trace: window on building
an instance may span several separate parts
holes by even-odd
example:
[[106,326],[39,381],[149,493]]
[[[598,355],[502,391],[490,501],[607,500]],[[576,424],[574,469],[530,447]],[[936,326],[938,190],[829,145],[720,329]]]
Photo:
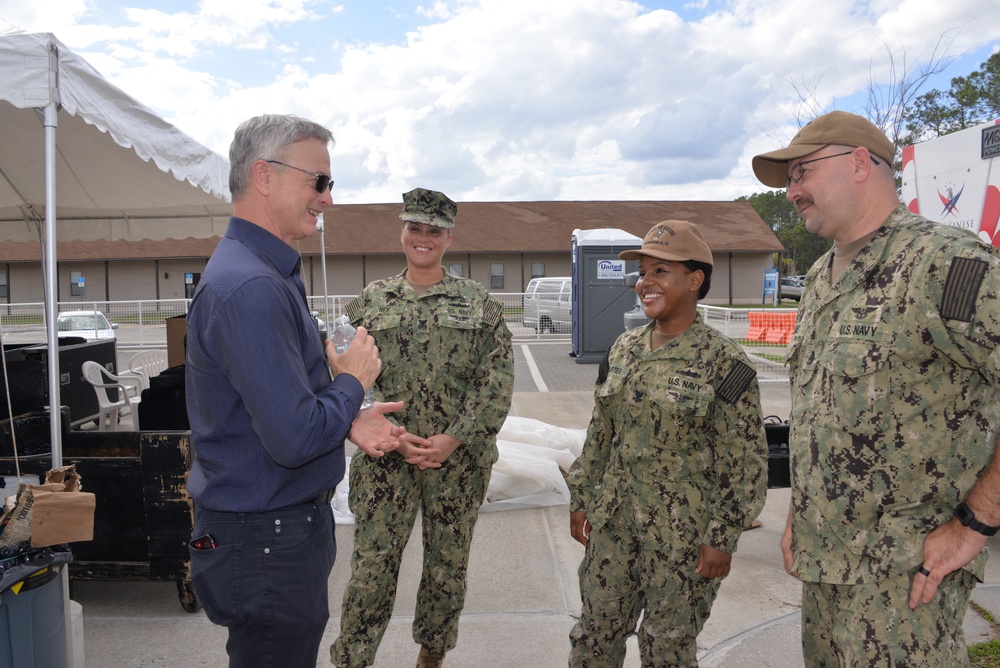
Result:
[[8,278],[7,269],[7,267],[0,268],[0,298],[9,298],[8,283]]
[[490,268],[491,282],[490,289],[504,289],[504,265],[501,263],[491,263]]
[[545,262],[531,262],[531,279],[545,277]]
[[463,277],[463,263],[453,263],[448,266],[448,271],[450,275],[458,277]]

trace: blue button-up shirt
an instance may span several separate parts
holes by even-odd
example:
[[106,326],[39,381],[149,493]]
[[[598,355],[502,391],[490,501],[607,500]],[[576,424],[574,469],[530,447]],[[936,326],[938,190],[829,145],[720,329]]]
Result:
[[189,493],[199,507],[214,511],[260,512],[305,502],[336,486],[345,473],[344,441],[361,404],[364,392],[359,380],[348,374],[340,374],[332,381],[317,328],[297,281],[301,262],[298,252],[263,228],[233,216],[224,236],[207,265],[187,315],[186,388],[188,415],[192,433],[194,460],[188,481]]

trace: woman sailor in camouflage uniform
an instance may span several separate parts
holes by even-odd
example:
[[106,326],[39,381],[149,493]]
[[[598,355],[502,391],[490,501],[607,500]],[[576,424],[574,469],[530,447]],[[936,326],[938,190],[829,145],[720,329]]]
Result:
[[349,502],[357,521],[350,583],[344,593],[340,635],[331,649],[331,663],[342,668],[372,665],[392,612],[401,558],[419,509],[422,517],[423,569],[412,632],[420,647],[417,668],[441,666],[445,653],[456,646],[459,617],[464,604],[468,558],[473,531],[497,455],[496,437],[509,411],[513,388],[513,358],[511,335],[502,317],[502,306],[479,282],[447,275],[441,260],[450,242],[458,206],[442,193],[418,188],[404,195],[402,243],[408,267],[396,277],[372,282],[346,310],[354,326],[364,325],[376,341],[384,364],[374,390],[379,400],[405,401],[405,408],[393,414],[411,433],[431,441],[429,448],[408,442],[379,460],[359,453],[351,461]]
[[663,221],[649,230],[640,249],[620,253],[620,259],[640,259],[640,279],[636,288],[651,323],[621,335],[609,352],[607,374],[600,374],[595,393],[595,407],[582,453],[570,470],[572,536],[587,548],[579,570],[582,607],[580,619],[571,632],[570,668],[621,666],[625,658],[626,638],[637,629],[642,666],[696,666],[696,637],[707,619],[721,580],[728,574],[738,538],[762,509],[766,490],[766,446],[756,372],[738,345],[700,320],[696,302],[709,291],[713,256],[697,227],[686,221]]

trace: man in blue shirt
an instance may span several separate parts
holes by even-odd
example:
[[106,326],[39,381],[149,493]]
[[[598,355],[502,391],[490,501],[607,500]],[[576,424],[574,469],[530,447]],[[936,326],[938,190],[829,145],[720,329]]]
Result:
[[186,391],[194,454],[187,486],[196,508],[190,551],[193,586],[210,620],[229,629],[227,648],[231,666],[315,666],[319,644],[328,619],[328,579],[336,553],[332,512],[329,502],[345,468],[344,441],[347,436],[364,452],[376,458],[397,447],[404,431],[386,420],[383,413],[403,407],[401,402],[380,404],[359,414],[364,391],[373,385],[382,365],[373,338],[361,327],[345,353],[335,353],[331,342],[323,343],[308,307],[295,242],[315,233],[318,216],[332,203],[329,148],[333,135],[320,125],[294,116],[260,116],[244,122],[236,131],[230,151],[233,215],[226,233],[207,264],[187,315]]

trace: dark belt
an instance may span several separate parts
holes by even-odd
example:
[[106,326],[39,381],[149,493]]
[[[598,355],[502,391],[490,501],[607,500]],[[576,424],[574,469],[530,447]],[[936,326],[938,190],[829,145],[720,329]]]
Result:
[[336,489],[331,489],[320,493],[310,502],[314,505],[319,505],[324,503],[329,504],[334,497],[336,493]]

